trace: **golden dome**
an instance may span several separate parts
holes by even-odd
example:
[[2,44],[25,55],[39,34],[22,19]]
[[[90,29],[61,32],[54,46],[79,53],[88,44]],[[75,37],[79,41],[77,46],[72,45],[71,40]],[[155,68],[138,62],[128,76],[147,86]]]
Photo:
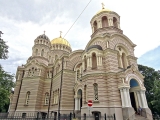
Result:
[[102,9],[95,14],[98,14],[105,11],[107,12],[111,12],[111,10],[104,8]]
[[61,37],[57,38],[56,38],[51,41],[51,44],[61,44],[71,47],[68,41],[65,39]]

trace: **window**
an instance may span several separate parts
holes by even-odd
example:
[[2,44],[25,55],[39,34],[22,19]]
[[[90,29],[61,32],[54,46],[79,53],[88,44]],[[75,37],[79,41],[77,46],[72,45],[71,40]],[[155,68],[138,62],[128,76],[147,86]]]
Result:
[[96,69],[97,67],[97,61],[96,54],[94,52],[92,55],[92,69]]
[[118,29],[117,20],[114,16],[113,18],[113,23],[114,27],[117,27]]
[[42,49],[41,54],[42,58],[44,55],[44,49]]
[[93,24],[94,29],[94,33],[97,29],[97,22],[95,20]]
[[22,118],[26,118],[26,113],[22,113]]
[[53,104],[58,104],[58,99],[59,93],[59,89],[57,90],[52,94],[54,94],[53,97]]
[[84,88],[84,99],[86,103],[87,100],[87,85],[85,85]]
[[102,18],[102,29],[104,27],[108,27],[108,20],[106,16],[105,16],[103,17]]
[[30,104],[29,103],[30,92],[29,90],[26,94],[25,106],[26,105]]
[[49,93],[46,93],[45,96],[45,105],[48,105],[49,103]]
[[96,83],[94,83],[93,87],[94,85],[94,93],[95,101],[98,101],[98,84]]
[[84,70],[88,69],[87,68],[87,59],[85,55],[84,57],[84,65],[85,69]]
[[36,49],[36,55],[38,55],[38,49]]
[[80,70],[77,70],[77,80],[79,80],[80,74]]

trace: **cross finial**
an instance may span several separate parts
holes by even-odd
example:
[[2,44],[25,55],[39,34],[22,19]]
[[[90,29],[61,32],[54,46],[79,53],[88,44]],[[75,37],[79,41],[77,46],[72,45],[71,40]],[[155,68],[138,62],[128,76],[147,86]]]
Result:
[[104,3],[100,3],[102,4],[102,9],[106,9],[105,8],[104,5],[105,7]]
[[44,35],[45,33],[47,31],[44,31]]
[[62,31],[60,31],[60,38],[62,34]]

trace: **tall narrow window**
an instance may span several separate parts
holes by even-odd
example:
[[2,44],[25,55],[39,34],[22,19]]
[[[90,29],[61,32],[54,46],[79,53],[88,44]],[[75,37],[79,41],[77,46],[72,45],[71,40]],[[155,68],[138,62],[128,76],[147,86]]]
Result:
[[84,88],[84,99],[86,103],[87,100],[87,85],[85,85]]
[[42,58],[44,55],[44,49],[42,49],[41,54]]
[[80,74],[80,70],[77,70],[77,80],[79,80]]
[[29,90],[26,94],[26,98],[25,103],[27,106],[29,103],[30,91]]
[[49,93],[45,93],[45,105],[48,105],[49,103]]
[[92,55],[92,69],[96,69],[97,67],[97,63],[96,54],[94,52]]
[[53,101],[53,105],[55,102],[55,92],[53,92],[53,99],[52,97]]
[[22,113],[22,118],[26,118],[26,113]]
[[108,20],[106,16],[102,17],[102,27],[108,27]]
[[113,23],[114,27],[117,27],[118,29],[117,20],[114,16],[113,18]]
[[93,24],[94,29],[94,33],[97,29],[97,22],[95,20]]
[[36,55],[38,55],[38,49],[36,49]]
[[55,60],[57,60],[58,56],[56,54],[55,56]]
[[87,59],[85,55],[84,57],[84,63],[85,71],[87,68]]
[[94,83],[93,87],[94,85],[94,93],[95,101],[98,100],[98,84],[96,83]]

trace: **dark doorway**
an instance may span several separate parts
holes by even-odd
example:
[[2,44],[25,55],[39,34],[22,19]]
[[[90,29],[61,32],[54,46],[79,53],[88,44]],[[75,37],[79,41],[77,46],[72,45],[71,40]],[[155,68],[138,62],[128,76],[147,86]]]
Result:
[[93,114],[95,115],[95,120],[99,120],[99,113],[98,113]]
[[130,94],[131,104],[135,111],[137,112],[136,106],[135,95],[134,97],[134,92],[130,92]]

